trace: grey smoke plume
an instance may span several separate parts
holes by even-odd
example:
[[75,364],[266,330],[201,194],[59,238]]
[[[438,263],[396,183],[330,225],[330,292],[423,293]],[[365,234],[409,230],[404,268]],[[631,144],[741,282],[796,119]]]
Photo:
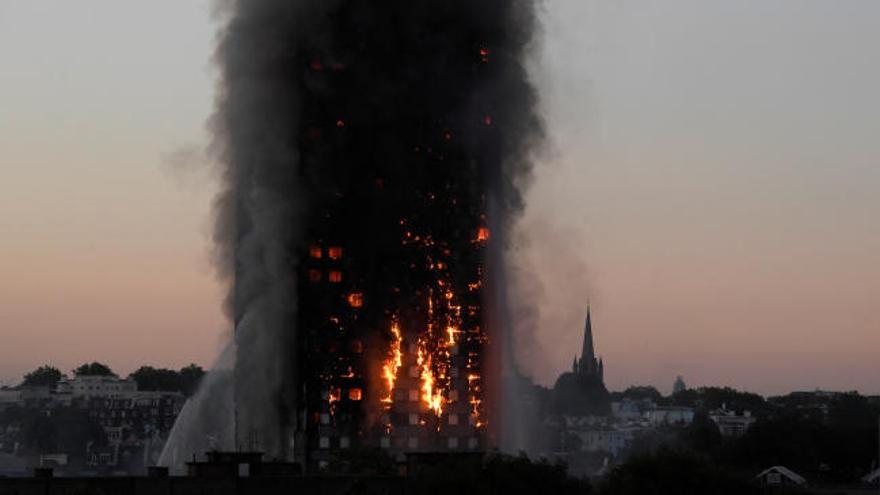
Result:
[[[235,384],[237,444],[257,446],[274,456],[285,456],[296,423],[297,381],[297,256],[315,223],[326,221],[321,209],[332,201],[353,216],[369,210],[369,217],[334,219],[347,227],[343,244],[372,254],[385,250],[382,239],[397,239],[398,211],[409,208],[429,190],[456,191],[472,211],[484,211],[491,196],[492,256],[499,258],[488,265],[500,273],[508,227],[523,207],[521,190],[532,170],[532,151],[542,136],[535,96],[523,66],[535,29],[535,6],[532,0],[237,0],[220,7],[228,22],[222,30],[216,60],[222,73],[213,125],[225,186],[218,199],[215,237],[219,264],[232,280],[227,306],[235,326],[236,359]],[[413,149],[432,149],[430,139],[438,139],[436,155],[413,155]],[[379,182],[385,190],[382,196],[369,196],[368,189]],[[495,339],[511,349],[510,337],[499,330]],[[462,219],[467,228],[480,219]]]

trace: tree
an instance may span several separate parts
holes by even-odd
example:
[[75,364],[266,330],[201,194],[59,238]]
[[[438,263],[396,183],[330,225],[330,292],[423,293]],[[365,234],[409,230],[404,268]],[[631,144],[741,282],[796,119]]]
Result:
[[57,384],[64,376],[61,371],[54,367],[49,365],[44,365],[31,372],[26,374],[23,379],[21,386],[34,386],[54,388]]
[[143,366],[130,374],[128,378],[136,382],[139,390],[150,391],[180,392],[189,397],[195,393],[205,372],[199,365],[191,364],[177,371],[163,368],[155,368],[151,366]]
[[676,405],[691,407],[698,409],[707,410],[719,409],[723,406],[730,410],[740,412],[748,410],[758,416],[763,416],[769,413],[770,407],[763,397],[753,393],[743,392],[727,387],[703,387],[696,389],[687,389],[672,395],[672,402]]
[[101,363],[95,362],[90,363],[85,363],[78,367],[73,371],[76,376],[117,376],[109,367]]
[[193,363],[182,368],[179,373],[180,381],[180,390],[185,396],[190,397],[195,393],[205,374],[204,369]]
[[633,456],[623,464],[615,468],[601,483],[599,493],[603,495],[641,495],[645,494],[662,495],[697,494],[736,495],[760,493],[758,488],[751,486],[748,479],[742,478],[716,465],[707,458],[666,448],[662,448],[653,453]]
[[175,392],[180,390],[180,376],[176,371],[168,369],[159,369],[148,366],[143,366],[128,376],[128,378],[134,380],[137,384],[139,390],[146,391],[162,391]]
[[705,412],[700,412],[695,415],[691,424],[683,431],[682,436],[685,443],[688,447],[696,451],[708,454],[715,454],[722,444],[723,439],[717,426]]
[[791,412],[786,414],[759,420],[740,438],[732,445],[728,457],[733,464],[745,468],[756,470],[776,465],[783,465],[801,473],[815,473],[821,464],[829,461],[828,441],[831,437],[826,426],[818,422],[802,417],[795,413]]
[[662,395],[655,387],[649,386],[631,386],[622,393],[622,397],[625,398],[636,401],[645,400],[649,400],[657,404],[661,403],[665,400]]

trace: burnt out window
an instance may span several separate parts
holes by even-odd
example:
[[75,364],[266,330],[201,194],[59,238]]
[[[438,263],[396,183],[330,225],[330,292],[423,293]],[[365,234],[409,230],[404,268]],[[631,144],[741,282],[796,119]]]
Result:
[[347,300],[350,306],[354,308],[359,308],[363,306],[363,293],[359,292],[355,292],[348,295]]
[[308,277],[310,282],[315,283],[320,282],[322,278],[322,274],[320,270],[314,269],[310,269],[308,272]]

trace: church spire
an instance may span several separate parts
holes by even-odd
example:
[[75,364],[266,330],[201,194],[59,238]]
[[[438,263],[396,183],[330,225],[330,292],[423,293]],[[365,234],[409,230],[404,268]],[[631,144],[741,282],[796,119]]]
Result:
[[580,360],[581,365],[580,367],[582,372],[592,373],[596,371],[594,368],[596,366],[596,362],[594,350],[591,320],[591,312],[589,306],[586,319],[581,357]]

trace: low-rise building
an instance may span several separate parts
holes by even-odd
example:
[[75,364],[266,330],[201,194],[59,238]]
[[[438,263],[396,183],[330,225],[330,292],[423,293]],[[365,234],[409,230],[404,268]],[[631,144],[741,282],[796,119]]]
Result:
[[783,466],[774,466],[761,472],[754,478],[763,486],[771,487],[786,486],[792,487],[797,486],[806,486],[806,479],[793,471]]
[[58,384],[56,391],[59,395],[69,394],[73,399],[88,398],[118,398],[137,391],[137,385],[135,381],[130,379],[121,379],[118,377],[110,375],[79,375],[69,379],[62,379]]
[[644,411],[653,409],[657,406],[650,400],[634,400],[625,398],[620,401],[611,402],[611,411],[612,415],[616,420],[625,421],[637,421],[643,419]]
[[736,412],[725,409],[721,409],[711,412],[710,417],[716,424],[720,433],[724,436],[728,436],[733,437],[743,435],[753,425],[756,420],[749,411],[745,411],[740,416]]
[[602,428],[598,429],[591,429],[571,432],[579,438],[581,442],[581,450],[587,452],[607,452],[616,457],[619,453],[627,447],[629,439],[625,433],[612,428]]
[[685,426],[691,424],[693,421],[695,413],[693,409],[688,407],[670,406],[672,407],[657,407],[651,410],[645,411],[645,417],[651,426],[668,426],[672,425]]

